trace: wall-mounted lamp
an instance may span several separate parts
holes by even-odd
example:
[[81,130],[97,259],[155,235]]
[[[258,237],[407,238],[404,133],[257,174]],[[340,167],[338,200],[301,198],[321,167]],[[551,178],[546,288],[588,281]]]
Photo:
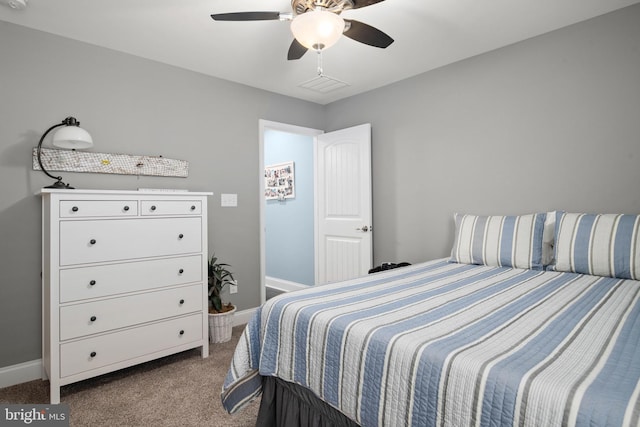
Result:
[[62,177],[50,174],[45,168],[41,159],[42,144],[47,134],[52,130],[59,127],[64,126],[54,134],[52,144],[57,147],[74,150],[77,149],[85,149],[93,146],[93,142],[89,133],[85,130],[79,127],[80,123],[73,117],[68,117],[60,123],[54,125],[45,131],[40,140],[37,147],[37,157],[38,163],[42,171],[49,177],[57,180],[55,183],[44,188],[73,189],[70,185],[62,182]]

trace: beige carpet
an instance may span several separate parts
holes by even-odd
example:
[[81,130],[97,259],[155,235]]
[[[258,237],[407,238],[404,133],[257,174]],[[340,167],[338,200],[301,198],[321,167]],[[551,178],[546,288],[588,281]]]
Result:
[[[234,327],[231,342],[210,345],[210,356],[203,360],[198,349],[170,356],[130,368],[62,387],[61,392],[61,401],[69,405],[71,426],[199,426],[229,426],[246,427],[255,425],[259,401],[254,402],[242,412],[232,416],[225,412],[220,401],[220,392],[235,346],[244,326]],[[38,380],[14,386],[0,389],[0,402],[5,404],[48,403],[48,382]]]

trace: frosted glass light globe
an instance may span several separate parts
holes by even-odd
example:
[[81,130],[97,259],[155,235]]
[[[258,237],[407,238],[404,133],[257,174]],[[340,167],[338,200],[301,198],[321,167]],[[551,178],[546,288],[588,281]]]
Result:
[[309,49],[320,50],[328,48],[335,44],[343,34],[345,23],[343,19],[335,13],[322,10],[315,10],[313,11],[304,13],[295,17],[291,24],[291,31],[298,42]]

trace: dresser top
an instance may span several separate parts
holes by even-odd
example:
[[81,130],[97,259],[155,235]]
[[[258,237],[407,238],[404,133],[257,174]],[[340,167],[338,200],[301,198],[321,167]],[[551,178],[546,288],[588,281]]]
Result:
[[176,196],[209,196],[214,194],[211,192],[193,192],[185,191],[163,190],[102,190],[80,189],[62,189],[42,188],[38,194],[65,194],[69,195],[76,194],[87,194],[110,195],[154,195],[161,196],[159,195]]

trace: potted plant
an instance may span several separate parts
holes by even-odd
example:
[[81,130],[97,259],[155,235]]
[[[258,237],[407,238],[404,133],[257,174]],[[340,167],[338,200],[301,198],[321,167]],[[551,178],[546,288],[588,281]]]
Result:
[[209,338],[211,343],[217,343],[229,341],[231,338],[233,322],[233,314],[237,308],[233,304],[229,303],[223,304],[221,297],[221,292],[227,285],[231,284],[236,285],[233,274],[228,268],[230,264],[219,263],[217,258],[214,254],[208,262],[208,288],[209,310]]

